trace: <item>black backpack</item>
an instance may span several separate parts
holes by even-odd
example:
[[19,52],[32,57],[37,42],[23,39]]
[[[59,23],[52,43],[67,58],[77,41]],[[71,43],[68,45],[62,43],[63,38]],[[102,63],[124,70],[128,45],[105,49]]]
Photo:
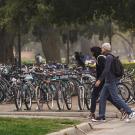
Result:
[[124,72],[124,68],[119,58],[119,56],[116,56],[118,57],[111,55],[113,56],[113,60],[111,66],[111,70],[114,75],[119,78],[121,78],[123,76]]

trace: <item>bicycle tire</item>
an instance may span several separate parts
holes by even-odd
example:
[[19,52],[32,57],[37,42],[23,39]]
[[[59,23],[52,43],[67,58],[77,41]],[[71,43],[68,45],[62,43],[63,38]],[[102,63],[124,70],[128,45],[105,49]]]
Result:
[[39,88],[41,87],[37,86],[35,91],[37,92],[35,92],[36,98],[36,99],[38,110],[41,110],[39,111],[43,110],[43,105],[45,101],[44,102],[43,91]]
[[1,104],[4,100],[5,96],[4,97],[4,92],[1,86],[0,87],[0,102]]
[[119,96],[126,102],[128,102],[130,98],[130,91],[128,87],[123,83],[119,83],[117,84],[118,92]]
[[59,110],[64,110],[65,103],[63,93],[63,89],[62,91],[63,88],[61,83],[59,84],[58,84],[56,92],[56,95],[57,99],[56,97],[57,101],[57,105]]
[[85,103],[88,110],[90,110],[91,104],[91,98],[93,89],[93,85],[90,83],[84,83],[83,85],[85,89]]
[[20,89],[18,89],[20,88],[15,86],[13,87],[12,87],[14,95],[14,101],[17,111],[21,110],[22,108],[22,93]]
[[65,102],[67,110],[71,110],[72,108],[72,86],[71,88],[70,83],[67,79],[65,82],[64,80],[65,85],[64,88],[65,86],[65,91],[63,91],[64,97]]
[[[24,102],[27,110],[31,110],[32,104],[32,99],[30,87],[28,84],[26,88],[25,86],[26,89],[24,90],[25,92]],[[26,85],[26,84],[25,83],[25,85]]]
[[48,87],[47,94],[46,92],[47,96],[47,105],[49,110],[53,110],[55,106],[54,101],[55,93],[54,89],[55,87],[51,82]]
[[78,105],[80,110],[84,110],[85,106],[85,91],[84,86],[79,86],[77,87],[78,101]]

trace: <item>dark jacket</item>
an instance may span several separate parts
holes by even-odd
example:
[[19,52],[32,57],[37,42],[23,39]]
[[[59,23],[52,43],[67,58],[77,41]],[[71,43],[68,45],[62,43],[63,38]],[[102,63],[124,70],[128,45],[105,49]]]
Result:
[[111,65],[113,60],[113,56],[109,54],[107,54],[106,57],[106,62],[105,67],[100,77],[99,76],[99,80],[101,80],[101,81],[105,79],[105,82],[108,83],[115,82],[117,79],[113,73],[112,73],[111,69]]
[[99,55],[97,58],[96,67],[96,79],[98,80],[102,73],[105,67],[106,58],[102,56]]
[[92,52],[94,57],[95,57],[97,62],[96,63],[96,79],[98,80],[102,73],[104,69],[105,65],[105,60],[106,62],[105,56],[101,55],[101,48],[96,46],[91,48],[91,52]]

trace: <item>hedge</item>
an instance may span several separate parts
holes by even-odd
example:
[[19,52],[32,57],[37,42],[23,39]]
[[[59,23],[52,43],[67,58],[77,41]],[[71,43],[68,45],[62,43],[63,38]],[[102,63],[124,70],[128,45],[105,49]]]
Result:
[[135,63],[127,63],[123,64],[124,66],[124,68],[129,69],[129,70],[133,68],[135,68]]

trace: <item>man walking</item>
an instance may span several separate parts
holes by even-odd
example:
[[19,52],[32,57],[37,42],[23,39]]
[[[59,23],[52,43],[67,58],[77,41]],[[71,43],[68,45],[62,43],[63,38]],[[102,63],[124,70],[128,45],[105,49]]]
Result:
[[[101,51],[102,51],[100,47],[93,47],[92,46],[91,51],[93,55],[96,59],[96,80],[98,80],[102,73],[104,69],[106,60],[106,56],[105,55],[101,55]],[[98,87],[94,87],[92,92],[91,105],[89,118],[90,118],[93,122],[95,118],[96,102],[99,97],[101,90],[102,89],[104,84],[104,80],[103,80]],[[113,101],[110,95],[109,95],[107,99],[108,100],[120,110],[121,108],[114,102]]]
[[130,109],[132,108],[129,108],[127,104],[118,96],[117,89],[117,85],[116,85],[118,80],[117,78],[112,71],[111,68],[112,65],[111,65],[114,59],[113,55],[111,53],[111,47],[110,43],[104,43],[102,46],[102,54],[106,55],[106,62],[105,67],[103,72],[97,81],[95,85],[97,88],[105,78],[105,83],[102,90],[100,95],[99,108],[99,117],[96,118],[96,120],[105,120],[106,103],[106,99],[107,99],[109,95],[111,95],[113,102],[114,102],[120,106],[120,108],[124,108],[123,109],[128,115],[129,119],[133,119],[135,116],[135,112]]

